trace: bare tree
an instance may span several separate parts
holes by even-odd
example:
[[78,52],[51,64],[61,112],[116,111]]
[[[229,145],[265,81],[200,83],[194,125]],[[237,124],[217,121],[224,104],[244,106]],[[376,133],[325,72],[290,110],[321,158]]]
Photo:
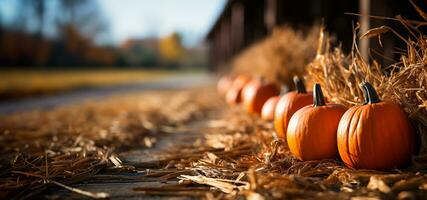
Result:
[[72,26],[76,29],[85,37],[91,40],[97,40],[103,37],[109,33],[109,27],[107,22],[105,18],[102,14],[96,1],[92,0],[62,0],[61,3],[61,7],[62,15],[59,20],[60,27],[68,26]]

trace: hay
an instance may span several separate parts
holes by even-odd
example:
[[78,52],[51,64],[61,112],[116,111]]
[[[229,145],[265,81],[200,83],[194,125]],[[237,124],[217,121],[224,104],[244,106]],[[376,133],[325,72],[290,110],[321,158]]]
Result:
[[68,185],[92,178],[101,171],[105,172],[124,171],[134,171],[134,166],[123,165],[115,152],[120,152],[132,148],[149,148],[153,146],[159,136],[196,118],[203,116],[210,109],[215,109],[216,105],[208,100],[216,94],[193,90],[184,92],[149,92],[138,96],[134,95],[111,99],[106,101],[58,109],[48,112],[37,111],[0,117],[0,144],[2,155],[0,162],[0,198],[22,198],[31,197],[54,185],[58,186],[89,197],[108,197],[102,193],[90,193],[69,187]]
[[232,61],[233,72],[239,74],[262,75],[268,79],[286,84],[293,87],[291,81],[294,74],[303,75],[305,71],[305,67],[316,55],[317,36],[319,31],[319,26],[314,26],[305,31],[298,30],[286,26],[275,28],[271,36],[254,44],[240,54]]
[[[345,167],[339,160],[301,161],[292,156],[285,142],[275,138],[272,125],[246,113],[237,107],[224,109],[225,105],[213,92],[213,88],[179,92],[155,92],[137,96],[125,97],[100,103],[61,109],[49,112],[32,112],[0,118],[0,144],[5,155],[0,162],[0,197],[31,197],[53,184],[90,197],[101,198],[109,195],[77,190],[66,185],[88,179],[139,181],[144,180],[181,181],[177,184],[160,187],[135,187],[134,191],[146,195],[180,196],[213,199],[220,199],[245,197],[251,199],[281,199],[288,198],[333,199],[368,198],[377,199],[424,199],[427,195],[427,177],[421,170],[427,168],[426,111],[427,87],[426,59],[427,43],[424,35],[419,34],[407,40],[408,49],[399,63],[383,69],[376,61],[368,64],[362,60],[356,46],[350,55],[346,55],[338,48],[330,49],[327,37],[321,31],[317,54],[307,68],[309,81],[321,83],[329,100],[351,106],[363,101],[362,91],[357,86],[363,81],[369,81],[375,86],[383,99],[400,103],[409,114],[421,137],[422,147],[418,156],[414,157],[414,166],[404,169],[397,169],[385,172],[366,170],[353,170]],[[277,38],[266,40],[242,55],[240,65],[260,73],[251,66],[260,65],[264,68],[278,65],[278,69],[271,70],[270,78],[282,81],[304,71],[305,57],[291,56],[294,61],[304,57],[301,62],[286,60],[285,51],[296,50],[293,45],[285,46],[287,39],[283,36],[291,32],[283,31],[282,35],[275,32]],[[206,120],[209,114],[211,120],[199,127],[204,136],[203,141],[195,141],[190,145],[169,149],[168,156],[151,163],[134,163],[130,166],[124,166],[116,154],[137,147],[151,148],[160,135],[187,129],[186,123],[199,118]],[[301,45],[307,45],[305,55],[317,43],[301,37],[296,41],[304,41]],[[112,174],[116,171],[134,172],[137,177]],[[372,30],[366,37],[385,32],[387,28]],[[285,68],[290,68],[278,78],[272,75]],[[285,65],[289,62],[301,63]]]
[[[427,129],[427,95],[426,91],[427,81],[427,47],[426,37],[419,32],[410,24],[414,21],[407,21],[397,18],[403,24],[411,29],[416,36],[406,40],[401,36],[408,44],[407,52],[402,55],[401,61],[387,67],[381,67],[377,62],[367,63],[362,59],[356,45],[349,55],[344,54],[340,48],[331,49],[328,37],[321,32],[316,56],[307,67],[309,82],[321,83],[329,100],[349,106],[360,104],[364,98],[358,84],[364,81],[372,83],[377,89],[382,99],[399,103],[409,115],[421,138],[422,144],[418,155],[413,158],[413,166],[404,169],[385,172],[366,170],[354,170],[344,167],[340,161],[336,160],[309,161],[303,162],[298,160],[290,154],[289,149],[283,141],[275,140],[271,125],[263,123],[258,119],[246,115],[237,109],[232,110],[221,117],[224,123],[217,121],[211,122],[215,128],[223,128],[222,132],[207,137],[206,145],[217,150],[207,152],[200,159],[183,160],[174,167],[193,171],[192,176],[180,175],[181,179],[211,186],[218,190],[210,194],[222,198],[235,198],[242,195],[247,198],[264,199],[301,198],[332,199],[368,198],[377,199],[421,199],[427,197],[427,176],[421,171],[427,168],[427,137],[426,133]],[[263,55],[262,51],[269,52],[274,45],[267,42],[274,40],[269,38],[253,47],[237,58],[236,70],[243,73],[253,69],[254,73],[269,75],[260,68],[271,67],[273,62],[283,62],[283,55],[270,53],[271,57]],[[380,27],[365,34],[364,37],[372,37],[388,31],[396,32],[388,27]],[[303,68],[289,72],[297,74],[302,72]],[[248,147],[250,151],[241,151]],[[283,70],[285,74],[290,71]],[[273,70],[273,74],[278,72]]]
[[[45,189],[58,185],[78,194],[99,198],[109,196],[104,193],[92,193],[68,187],[72,184],[86,180],[108,183],[116,181],[134,182],[141,181],[180,181],[179,183],[153,187],[134,187],[132,195],[177,196],[218,199],[242,197],[261,199],[308,198],[322,198],[345,199],[356,197],[396,198],[400,196],[408,196],[423,197],[427,195],[427,176],[411,169],[383,172],[347,169],[339,160],[327,160],[302,162],[293,157],[285,143],[274,138],[272,125],[246,113],[238,107],[230,108],[225,107],[225,102],[215,95],[214,88],[190,91],[172,92],[153,92],[137,96],[130,96],[74,107],[64,108],[48,112],[38,112],[18,114],[3,118],[2,131],[8,129],[10,134],[2,135],[1,143],[5,149],[4,154],[12,157],[1,162],[1,190],[9,193],[5,197],[35,197]],[[202,120],[197,129],[204,136],[202,141],[197,140],[183,146],[176,146],[167,152],[167,156],[151,163],[126,163],[133,166],[124,166],[117,156],[120,152],[135,148],[148,147],[144,141],[146,137],[154,138],[154,143],[164,134],[169,134],[187,129],[186,124],[195,119]],[[26,157],[19,156],[15,164],[9,164],[16,155],[26,155]],[[126,172],[134,175],[128,176],[116,172]],[[101,134],[97,131],[104,129],[108,131]],[[107,130],[113,123],[116,128]],[[89,118],[84,116],[91,113]],[[52,139],[56,135],[58,139]]]
[[[409,168],[402,171],[396,170],[385,172],[365,170],[354,170],[344,167],[340,161],[336,160],[306,161],[298,161],[290,152],[284,141],[274,139],[272,126],[255,117],[245,115],[244,111],[236,108],[224,112],[218,117],[228,123],[221,123],[216,120],[210,124],[216,125],[210,131],[206,130],[206,142],[192,146],[192,151],[186,153],[193,156],[168,161],[173,164],[164,164],[169,168],[163,169],[166,174],[175,174],[169,178],[176,177],[183,180],[211,187],[211,190],[205,192],[207,198],[211,196],[228,199],[234,199],[238,197],[269,199],[300,198],[348,199],[354,197],[371,197],[377,199],[387,198],[391,199],[403,196],[409,196],[421,198],[427,196],[427,190],[421,189],[427,186],[427,177],[423,174]],[[185,184],[174,186],[174,191],[187,191],[189,186],[186,181]],[[188,170],[183,174],[176,174],[174,170],[179,171]],[[156,189],[166,191],[168,187]],[[151,188],[137,188],[145,191]],[[162,172],[161,176],[166,176]]]
[[[384,67],[380,66],[377,62],[367,63],[361,57],[356,44],[351,54],[345,55],[340,48],[328,49],[329,42],[327,38],[320,34],[318,54],[314,60],[309,65],[307,69],[309,78],[311,82],[320,83],[324,89],[326,95],[331,101],[350,106],[363,103],[363,94],[359,86],[363,82],[369,82],[373,84],[381,98],[386,101],[392,101],[401,105],[408,114],[414,125],[414,129],[421,140],[421,146],[419,150],[418,155],[413,158],[413,164],[419,169],[427,169],[427,69],[427,43],[425,40],[426,36],[421,33],[408,21],[401,18],[396,18],[413,33],[418,33],[405,40],[407,47],[406,52],[402,53],[400,62]],[[396,34],[399,34],[388,27],[384,26],[372,29],[361,37],[371,37],[378,36],[390,30]],[[404,37],[399,35],[400,39]]]

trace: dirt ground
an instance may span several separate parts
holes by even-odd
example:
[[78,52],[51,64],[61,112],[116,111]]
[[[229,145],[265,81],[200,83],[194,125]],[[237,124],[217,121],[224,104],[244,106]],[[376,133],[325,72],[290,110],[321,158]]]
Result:
[[0,142],[2,155],[0,161],[0,197],[13,198],[79,199],[84,198],[137,199],[280,199],[288,198],[295,199],[425,199],[427,195],[427,178],[422,170],[411,167],[384,172],[364,170],[354,170],[344,167],[338,159],[302,162],[295,159],[290,153],[284,141],[275,139],[271,123],[262,121],[255,116],[248,115],[239,107],[228,107],[212,86],[183,90],[154,91],[123,95],[99,101],[58,108],[50,111],[38,111],[16,114],[0,117]]

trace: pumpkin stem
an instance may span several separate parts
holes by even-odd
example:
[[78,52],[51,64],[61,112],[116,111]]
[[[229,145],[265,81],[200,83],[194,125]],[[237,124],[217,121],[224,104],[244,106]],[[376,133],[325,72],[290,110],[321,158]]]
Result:
[[327,105],[326,104],[324,98],[324,97],[320,84],[316,83],[314,86],[313,91],[313,101],[314,107],[323,106]]
[[306,90],[305,85],[302,79],[301,80],[298,76],[294,76],[293,79],[296,89],[297,93],[307,93]]
[[377,103],[381,102],[380,98],[379,98],[377,93],[375,89],[370,83],[366,82],[363,85],[365,96],[366,103],[370,104]]
[[281,87],[280,93],[279,96],[282,96],[290,91],[290,89],[286,84],[282,84]]
[[364,94],[364,100],[363,105],[364,105],[368,104],[369,100],[369,98],[367,94],[366,95],[366,91],[364,85],[366,82],[363,82],[359,84],[359,86],[362,90]]
[[261,75],[256,75],[254,79],[260,82],[260,83],[264,83],[265,81],[265,77]]

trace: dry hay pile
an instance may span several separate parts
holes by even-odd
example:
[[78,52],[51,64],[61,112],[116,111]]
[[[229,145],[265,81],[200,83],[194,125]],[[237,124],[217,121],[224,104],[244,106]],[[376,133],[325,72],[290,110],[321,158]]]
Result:
[[[309,64],[308,71],[308,78],[313,82],[320,83],[324,89],[326,95],[332,101],[351,106],[363,103],[363,93],[359,86],[363,82],[371,82],[377,90],[382,100],[388,101],[392,101],[401,105],[408,114],[414,125],[414,128],[420,138],[421,144],[418,155],[413,158],[413,164],[419,169],[427,169],[427,58],[427,45],[426,36],[424,35],[415,28],[416,24],[398,17],[397,20],[407,27],[413,34],[411,38],[407,39],[399,35],[407,44],[407,48],[406,52],[402,53],[400,61],[387,67],[382,67],[375,61],[369,64],[362,59],[356,45],[350,55],[344,55],[340,48],[336,48],[332,50],[324,46],[328,46],[327,38],[320,36],[318,54],[312,63]],[[388,31],[393,31],[390,27],[384,26],[372,29],[363,36],[370,37],[377,36]]]
[[261,75],[265,76],[268,80],[273,80],[288,84],[290,86],[294,85],[288,81],[292,80],[292,76],[296,74],[302,75],[305,71],[305,67],[309,62],[313,60],[316,54],[317,40],[319,30],[319,26],[313,26],[307,31],[296,30],[290,27],[282,27],[274,29],[272,35],[261,41],[254,44],[235,58],[232,63],[234,73],[240,74]]
[[160,92],[147,92],[141,95],[135,95],[115,98],[100,102],[68,107],[46,112],[34,112],[9,115],[0,117],[0,151],[2,155],[0,161],[0,198],[20,198],[31,197],[39,193],[53,184],[92,197],[107,197],[106,193],[88,193],[66,186],[74,183],[89,179],[102,170],[110,172],[134,170],[132,166],[124,166],[115,153],[134,147],[143,148],[153,146],[157,137],[167,132],[174,127],[181,126],[195,118],[205,115],[208,110],[216,108],[216,104],[210,103],[214,93],[201,89],[181,92],[172,91]]

